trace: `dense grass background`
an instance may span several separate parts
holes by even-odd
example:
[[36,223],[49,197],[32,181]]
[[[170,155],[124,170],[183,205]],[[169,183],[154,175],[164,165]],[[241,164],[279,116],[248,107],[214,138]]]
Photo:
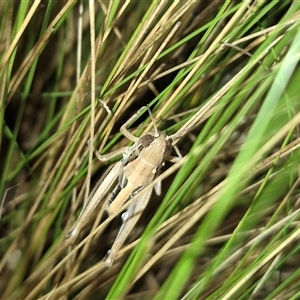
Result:
[[[100,1],[92,1],[0,1],[0,54],[0,125],[1,129],[0,184],[1,209],[0,230],[0,281],[1,299],[254,299],[299,299],[299,245],[299,106],[300,1]],[[117,257],[115,264],[110,268],[105,267],[102,260],[117,234],[121,221],[119,216],[108,217],[103,211],[104,199],[73,245],[67,242],[65,236],[77,217],[92,188],[107,168],[121,157],[104,163],[94,159],[92,148],[86,144],[89,139],[104,154],[131,143],[118,131],[121,125],[143,105],[149,105],[159,128],[167,134],[182,133],[178,146],[184,158],[176,164],[167,163],[162,174],[163,192],[161,197],[153,196],[141,219]],[[149,116],[145,112],[129,129],[138,136],[152,127]]]

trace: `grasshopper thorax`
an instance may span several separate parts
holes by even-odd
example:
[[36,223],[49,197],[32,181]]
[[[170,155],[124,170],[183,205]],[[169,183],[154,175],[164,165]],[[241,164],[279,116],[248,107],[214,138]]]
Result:
[[148,161],[151,164],[157,165],[158,166],[163,163],[168,156],[170,156],[172,150],[172,146],[171,144],[166,137],[162,132],[158,132],[158,133],[151,134],[153,133],[148,133],[140,137],[140,145],[141,143],[143,149],[141,152],[141,159]]

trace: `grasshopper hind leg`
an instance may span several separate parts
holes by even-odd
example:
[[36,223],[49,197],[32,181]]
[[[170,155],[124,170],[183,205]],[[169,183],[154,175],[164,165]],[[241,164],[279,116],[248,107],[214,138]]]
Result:
[[119,251],[123,245],[128,236],[136,224],[141,215],[145,208],[151,196],[152,191],[151,189],[145,192],[140,190],[141,196],[129,206],[126,212],[122,214],[123,223],[111,248],[107,253],[103,260],[105,264],[109,267],[111,267]]

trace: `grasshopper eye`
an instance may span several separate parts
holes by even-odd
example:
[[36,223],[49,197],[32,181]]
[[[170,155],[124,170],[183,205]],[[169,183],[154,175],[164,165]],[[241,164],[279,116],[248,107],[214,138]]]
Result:
[[140,138],[140,141],[143,148],[146,148],[154,141],[155,137],[153,135],[149,134],[146,134]]

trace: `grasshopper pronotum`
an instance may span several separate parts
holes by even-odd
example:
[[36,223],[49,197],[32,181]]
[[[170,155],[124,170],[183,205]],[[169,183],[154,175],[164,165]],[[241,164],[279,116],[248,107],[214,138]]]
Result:
[[[154,133],[147,133],[138,138],[131,134],[126,128],[128,124],[132,122],[144,107],[143,107],[134,115],[121,127],[120,131],[129,139],[135,142],[133,146],[120,149],[112,153],[105,155],[101,155],[96,152],[99,160],[107,160],[121,153],[123,154],[122,160],[116,163],[100,180],[100,184],[95,187],[83,208],[77,220],[72,228],[66,236],[66,239],[74,240],[80,229],[86,221],[88,216],[95,208],[115,182],[118,176],[119,180],[111,195],[110,200],[108,201],[106,209],[109,214],[113,214],[120,210],[120,209],[126,201],[138,193],[141,195],[128,208],[126,212],[122,214],[123,223],[112,246],[104,260],[107,265],[111,266],[118,252],[122,246],[130,232],[135,225],[148,202],[151,196],[152,190],[143,192],[142,189],[149,184],[159,175],[161,167],[163,166],[166,159],[170,157],[172,149],[172,141],[175,135],[168,137],[158,131],[153,121],[153,124],[155,129]],[[154,186],[157,195],[161,193],[161,184],[159,183]],[[174,162],[178,160],[180,156],[179,150],[175,146],[175,149],[179,157],[174,157],[169,160]],[[148,109],[152,120],[152,115],[148,107]]]

